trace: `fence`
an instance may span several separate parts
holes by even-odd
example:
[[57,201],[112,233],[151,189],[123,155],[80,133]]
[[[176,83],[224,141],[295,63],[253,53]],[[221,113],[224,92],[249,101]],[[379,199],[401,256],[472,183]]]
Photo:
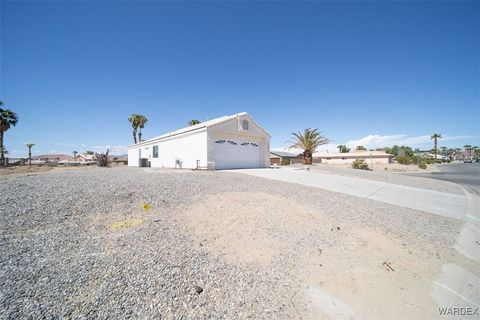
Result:
[[0,159],[0,165],[5,166],[22,166],[28,164],[28,159],[24,158],[17,158],[6,157],[5,156],[3,164]]

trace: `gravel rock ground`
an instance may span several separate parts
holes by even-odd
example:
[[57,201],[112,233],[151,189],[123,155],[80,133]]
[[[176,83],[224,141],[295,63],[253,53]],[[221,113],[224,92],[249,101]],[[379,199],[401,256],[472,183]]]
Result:
[[336,166],[317,164],[311,166],[311,170],[318,170],[327,173],[349,176],[378,181],[426,189],[443,192],[463,195],[464,194],[463,190],[453,183],[447,181],[443,181],[421,177],[412,176],[416,173],[408,173],[409,175],[404,174],[406,173],[388,172],[362,170]]
[[[152,319],[229,318],[277,319],[309,317],[311,311],[304,299],[304,284],[295,277],[294,254],[284,253],[285,259],[276,259],[274,264],[235,264],[206,248],[185,224],[183,212],[213,195],[240,192],[260,192],[284,198],[304,205],[314,211],[320,209],[333,220],[329,222],[348,230],[348,226],[376,228],[407,246],[422,244],[421,249],[434,257],[436,252],[449,252],[460,227],[459,222],[386,204],[291,184],[284,184],[264,179],[224,172],[200,172],[131,168],[92,168],[88,170],[43,173],[36,175],[10,176],[0,180],[0,318],[8,319],[25,318],[133,318]],[[120,221],[134,219],[144,221],[136,227],[113,229],[110,224]],[[310,234],[301,239],[303,244],[320,241]],[[143,211],[143,203],[151,204],[153,210]]]

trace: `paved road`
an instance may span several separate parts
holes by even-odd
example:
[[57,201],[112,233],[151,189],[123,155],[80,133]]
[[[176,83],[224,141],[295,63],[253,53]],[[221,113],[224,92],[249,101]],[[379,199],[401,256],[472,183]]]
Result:
[[462,195],[453,194],[422,189],[388,183],[345,176],[328,174],[315,171],[310,171],[287,168],[280,168],[278,169],[251,169],[235,170],[234,172],[252,175],[281,181],[295,183],[336,192],[344,193],[363,198],[370,199],[436,214],[460,220],[464,218],[465,212],[465,197]]
[[480,163],[456,163],[454,164],[445,164],[437,166],[440,171],[438,172],[419,174],[413,174],[411,175],[427,177],[440,180],[444,180],[456,183],[461,185],[470,191],[480,196]]

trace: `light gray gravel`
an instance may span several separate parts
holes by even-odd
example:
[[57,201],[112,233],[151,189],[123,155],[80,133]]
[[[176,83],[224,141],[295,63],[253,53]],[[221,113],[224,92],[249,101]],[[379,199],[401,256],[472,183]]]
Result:
[[[461,224],[452,220],[372,201],[331,192],[232,173],[220,172],[200,172],[129,168],[93,169],[2,178],[0,184],[0,319],[32,318],[82,318],[115,319],[136,318],[149,319],[172,318],[179,319],[202,318],[262,318],[269,319],[298,318],[304,307],[296,304],[301,290],[295,280],[288,260],[278,261],[272,269],[255,265],[243,266],[232,265],[204,250],[194,238],[182,231],[184,227],[177,215],[181,210],[211,194],[240,191],[263,192],[284,196],[313,208],[318,208],[332,215],[340,225],[347,223],[384,229],[402,239],[408,244],[420,239],[434,247],[450,247]],[[130,215],[145,216],[145,222],[137,227],[113,232],[107,225]],[[152,213],[143,213],[141,207],[144,202],[153,205]],[[204,290],[197,294],[195,285]]]

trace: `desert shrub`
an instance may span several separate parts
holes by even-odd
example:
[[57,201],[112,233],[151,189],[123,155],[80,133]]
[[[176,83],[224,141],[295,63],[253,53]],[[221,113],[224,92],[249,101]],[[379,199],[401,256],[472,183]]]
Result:
[[397,162],[401,164],[408,165],[413,163],[413,159],[411,157],[405,156],[397,156],[396,158]]
[[95,160],[97,161],[97,165],[101,167],[108,167],[108,156],[109,150],[107,149],[106,153],[95,153]]
[[290,159],[288,159],[282,158],[281,163],[281,165],[290,165]]
[[425,163],[428,164],[433,164],[434,160],[430,158],[426,158],[428,159],[425,159]]
[[433,161],[435,162],[433,163],[441,164],[442,162],[442,160],[438,159]]
[[362,159],[356,159],[352,164],[352,168],[357,169],[367,170],[369,169],[368,165],[366,161]]
[[427,168],[427,164],[423,162],[422,162],[417,166],[422,169],[426,169]]

